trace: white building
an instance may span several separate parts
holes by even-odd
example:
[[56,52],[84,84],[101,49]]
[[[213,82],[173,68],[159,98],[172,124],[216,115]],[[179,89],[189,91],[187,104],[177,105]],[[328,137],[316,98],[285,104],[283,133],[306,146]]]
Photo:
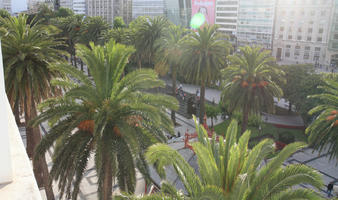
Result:
[[272,49],[272,40],[275,11],[275,0],[239,0],[239,7],[237,23],[237,41],[239,45],[259,45],[264,47],[268,49]]
[[216,0],[216,7],[215,24],[217,24],[220,26],[219,30],[226,33],[230,35],[236,35],[237,29],[238,10],[239,4],[239,0]]
[[331,23],[329,23],[332,15],[334,4],[333,0],[306,0],[301,1],[287,0],[278,0],[276,8],[276,17],[274,31],[273,54],[281,64],[311,63],[319,66],[323,65],[327,66],[329,63],[325,61]]
[[86,14],[86,0],[60,0],[60,7],[68,8],[72,10],[76,14]]
[[0,0],[0,9],[4,9],[8,11],[10,14],[12,12],[11,7],[11,0]]
[[164,14],[165,4],[164,0],[133,0],[132,5],[132,18],[134,19],[140,16],[151,16],[149,17],[158,16],[163,16]]

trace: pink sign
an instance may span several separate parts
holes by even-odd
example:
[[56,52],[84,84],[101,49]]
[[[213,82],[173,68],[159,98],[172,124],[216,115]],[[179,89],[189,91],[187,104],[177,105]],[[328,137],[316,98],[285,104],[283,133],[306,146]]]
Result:
[[209,24],[214,24],[215,22],[215,0],[192,0],[192,16],[193,16],[198,13],[200,13],[204,15],[206,20],[206,23]]

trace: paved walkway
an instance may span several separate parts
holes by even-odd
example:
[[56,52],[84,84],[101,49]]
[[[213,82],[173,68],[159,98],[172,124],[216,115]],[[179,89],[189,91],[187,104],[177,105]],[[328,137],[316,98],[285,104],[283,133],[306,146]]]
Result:
[[[264,113],[262,113],[262,120],[265,122],[275,124],[280,124],[282,125],[295,127],[304,126],[304,122],[300,116],[281,116]],[[220,100],[221,95],[221,91],[214,89],[210,88],[206,88],[205,95],[205,99],[212,102],[213,100],[218,104]],[[197,89],[200,89],[200,87],[196,85],[191,84],[187,84],[181,83],[184,91],[190,93],[195,94]],[[289,102],[284,99],[282,99],[278,100],[277,98],[274,98],[275,104],[277,106],[286,109],[288,109],[288,103]],[[167,85],[172,86],[172,84],[171,79],[164,79]]]

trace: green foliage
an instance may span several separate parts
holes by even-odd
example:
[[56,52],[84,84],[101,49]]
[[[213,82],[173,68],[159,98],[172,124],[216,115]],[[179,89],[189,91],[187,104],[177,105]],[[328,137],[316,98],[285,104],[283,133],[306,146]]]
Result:
[[321,92],[321,89],[317,87],[322,84],[323,84],[322,75],[314,73],[314,69],[312,65],[289,65],[285,66],[282,66],[282,68],[286,74],[286,82],[281,85],[284,93],[284,97],[289,100],[292,105],[295,105],[296,109],[302,116],[306,124],[311,121],[311,116],[308,115],[308,111],[320,102],[316,99],[311,99],[307,98],[307,96],[319,93]]
[[270,51],[264,50],[260,47],[253,47],[248,46],[244,47],[240,47],[241,53],[227,57],[231,65],[222,71],[224,79],[223,82],[222,101],[225,101],[224,105],[228,105],[228,109],[232,111],[236,109],[242,110],[243,114],[242,127],[242,131],[246,130],[249,114],[259,114],[262,109],[273,110],[274,108],[274,97],[280,98],[283,93],[278,84],[279,83],[283,82],[284,74],[275,64],[275,59],[271,55]]
[[[50,68],[50,64],[63,61],[60,56],[64,53],[54,48],[61,45],[61,43],[54,40],[51,26],[45,26],[34,22],[27,24],[27,15],[19,15],[21,16],[0,19],[7,34],[3,36],[2,43],[6,91],[10,103],[13,109],[16,102],[17,102],[22,112],[29,112],[32,103],[38,103],[47,98],[50,97],[59,92],[57,88],[52,86],[50,83],[53,78],[60,76],[60,74]],[[29,106],[26,110],[24,105],[26,102]],[[33,96],[34,102],[31,102],[32,98]]]
[[207,117],[215,118],[219,115],[221,111],[220,112],[220,107],[216,105],[206,104],[206,113]]
[[3,18],[10,18],[11,15],[10,14],[7,10],[3,9],[0,9],[0,17]]
[[55,17],[66,17],[74,15],[74,14],[73,10],[72,10],[68,8],[66,8],[62,7],[58,9],[55,13]]
[[36,150],[36,155],[35,159],[42,155],[56,143],[53,155],[53,165],[51,171],[51,177],[58,182],[61,196],[66,195],[67,199],[76,199],[79,191],[79,187],[92,152],[95,156],[95,165],[98,178],[98,191],[99,199],[102,199],[104,194],[109,196],[113,192],[109,190],[109,179],[116,179],[120,189],[128,193],[134,193],[136,181],[136,167],[148,181],[149,176],[147,164],[143,155],[147,147],[157,142],[165,142],[164,132],[173,133],[173,126],[165,111],[167,109],[177,109],[177,102],[174,98],[164,95],[156,95],[144,92],[149,89],[164,86],[163,82],[157,79],[156,73],[151,70],[138,70],[122,76],[125,67],[128,62],[130,55],[134,52],[134,48],[110,41],[103,46],[96,46],[91,42],[89,48],[84,45],[77,45],[76,48],[79,56],[88,67],[91,72],[92,78],[88,77],[80,71],[66,64],[57,65],[53,67],[69,76],[53,83],[66,87],[64,97],[47,100],[40,107],[41,113],[34,122],[34,126],[49,120],[54,123],[49,132],[42,140]]
[[115,29],[119,28],[123,28],[126,27],[125,23],[122,17],[115,17],[113,21],[113,28]]
[[[266,139],[262,141],[251,149],[247,149],[251,131],[247,131],[237,140],[237,132],[238,128],[235,120],[231,122],[227,129],[226,137],[219,136],[219,143],[216,142],[216,136],[210,141],[204,127],[200,125],[195,120],[198,137],[198,142],[192,144],[193,148],[196,153],[200,176],[197,176],[193,169],[184,159],[179,153],[164,144],[157,144],[150,147],[146,154],[147,160],[152,164],[156,163],[156,168],[160,175],[164,175],[164,168],[168,166],[172,165],[185,187],[188,194],[187,199],[219,199],[244,200],[255,199],[259,200],[264,199],[271,200],[284,198],[293,199],[298,199],[303,195],[308,199],[322,199],[317,193],[309,189],[295,189],[292,187],[301,184],[309,184],[318,189],[323,185],[320,174],[307,166],[297,164],[284,167],[283,162],[292,154],[305,146],[303,143],[293,143],[287,146],[265,165],[261,165],[264,159],[274,151],[273,141]],[[174,189],[173,194],[178,194]]]
[[316,118],[315,119],[306,130],[306,133],[309,134],[309,143],[313,145],[317,149],[320,151],[327,148],[327,152],[330,152],[330,159],[334,158],[338,158],[338,104],[338,81],[334,78],[332,79],[326,79],[324,84],[319,87],[325,92],[314,95],[308,97],[311,98],[319,99],[323,102],[310,110],[309,112],[310,116],[315,114]]
[[201,94],[200,99],[200,114],[199,119],[202,124],[205,111],[205,86],[213,81],[218,79],[220,70],[226,66],[225,60],[230,51],[232,47],[230,43],[223,39],[227,36],[217,31],[218,26],[205,26],[202,28],[197,30],[196,32],[192,32],[186,36],[183,40],[181,47],[183,50],[181,60],[183,68],[181,68],[181,73],[185,75],[186,79],[194,82],[201,86],[200,89]]

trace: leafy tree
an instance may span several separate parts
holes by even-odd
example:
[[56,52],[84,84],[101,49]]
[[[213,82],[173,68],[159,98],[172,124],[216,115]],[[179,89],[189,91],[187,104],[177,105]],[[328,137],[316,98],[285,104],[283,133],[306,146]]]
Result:
[[[146,153],[146,157],[149,162],[154,164],[160,176],[165,180],[165,167],[172,166],[185,187],[188,197],[183,199],[205,199],[222,200],[226,199],[233,200],[258,200],[265,199],[269,200],[282,199],[322,199],[317,193],[310,189],[297,189],[292,187],[301,184],[309,184],[319,189],[323,186],[321,175],[306,165],[292,164],[285,167],[282,165],[288,157],[306,145],[299,143],[293,143],[287,146],[265,165],[262,165],[264,159],[274,151],[273,141],[269,139],[265,139],[251,149],[248,148],[248,142],[250,138],[250,131],[247,131],[237,140],[237,123],[234,119],[227,128],[226,138],[220,136],[218,144],[215,137],[210,141],[206,132],[202,125],[199,125],[195,120],[198,137],[198,142],[192,144],[194,152],[196,153],[199,172],[200,176],[196,174],[194,169],[189,164],[177,151],[165,144],[156,144],[150,147]],[[169,193],[167,196],[179,197],[178,193],[172,185],[169,190],[167,185],[165,185],[165,193]],[[152,199],[148,197],[144,199]]]
[[260,47],[252,47],[248,46],[244,47],[240,47],[241,53],[227,57],[231,66],[223,70],[224,80],[224,84],[222,94],[222,99],[229,102],[229,108],[232,110],[237,109],[241,109],[243,113],[242,128],[242,133],[247,129],[249,114],[252,113],[259,113],[263,107],[269,110],[274,110],[274,97],[280,98],[283,93],[277,83],[283,82],[282,81],[284,73],[278,68],[274,64],[275,59],[271,55],[270,51],[264,50]]
[[[174,25],[171,25],[168,29],[164,37],[159,40],[157,44],[158,46],[158,51],[156,52],[155,67],[155,71],[162,75],[166,74],[169,70],[171,72],[172,84],[172,95],[176,98],[176,84],[177,70],[182,67],[180,62],[181,60],[182,52],[181,47],[182,39],[188,32],[188,30],[182,27]],[[176,123],[175,116],[175,111],[172,110],[171,114],[171,118],[175,124]]]
[[193,81],[199,84],[201,93],[200,98],[200,114],[199,118],[201,123],[203,123],[203,119],[205,112],[205,86],[215,79],[218,75],[221,68],[225,66],[225,59],[228,53],[231,48],[231,44],[223,39],[226,36],[216,31],[218,30],[216,26],[205,26],[202,28],[197,30],[197,32],[193,32],[185,37],[182,46],[183,51],[182,56],[182,63],[183,67],[182,71],[188,79]]
[[163,37],[165,28],[169,26],[169,23],[167,19],[161,16],[152,18],[148,17],[140,17],[133,21],[130,25],[133,31],[133,36],[132,42],[136,48],[135,57],[138,67],[141,68],[143,63],[153,64],[155,53],[157,49],[155,43],[159,39]]
[[59,9],[55,11],[55,17],[68,17],[74,15],[74,14],[73,10],[72,10],[68,8],[61,7],[60,9],[59,7]]
[[289,111],[291,111],[292,105],[299,102],[300,101],[300,97],[298,92],[302,89],[301,87],[301,83],[303,80],[308,78],[314,71],[314,67],[311,65],[284,65],[286,66],[281,66],[282,70],[285,72],[285,76],[286,80],[284,84],[282,82],[281,87],[283,90],[283,95],[288,101],[289,99]]
[[112,180],[116,179],[122,191],[133,193],[135,188],[136,180],[136,167],[147,179],[148,175],[147,165],[144,159],[144,152],[147,147],[156,142],[165,141],[164,132],[173,133],[173,126],[165,111],[167,109],[177,109],[177,101],[173,98],[165,95],[151,94],[143,91],[151,88],[164,86],[163,82],[157,79],[156,73],[152,70],[138,70],[121,77],[130,55],[135,51],[132,47],[115,43],[111,41],[102,46],[96,46],[91,42],[89,48],[84,45],[77,45],[78,55],[92,72],[92,80],[80,71],[67,65],[60,65],[55,68],[66,73],[73,79],[58,79],[55,83],[65,87],[65,95],[61,98],[50,99],[41,105],[42,112],[35,121],[35,125],[47,120],[52,123],[49,133],[43,138],[36,151],[36,158],[43,154],[56,143],[53,155],[53,163],[51,175],[59,184],[61,199],[65,192],[67,199],[76,199],[79,191],[79,187],[85,170],[92,151],[95,155],[95,165],[98,178],[98,199],[111,200],[112,190]]
[[[5,77],[6,91],[11,107],[19,119],[19,111],[24,114],[27,140],[27,152],[29,157],[32,157],[34,149],[41,140],[41,135],[39,127],[32,127],[27,123],[37,116],[36,105],[46,98],[60,94],[60,90],[50,84],[52,78],[60,76],[58,72],[51,70],[49,66],[56,62],[62,62],[62,52],[56,49],[61,43],[55,41],[51,32],[53,29],[34,22],[27,24],[27,15],[22,15],[0,20],[7,32],[2,41]],[[48,180],[48,169],[44,155],[39,159],[33,161],[33,168],[36,180],[39,186],[44,186],[46,190],[47,198],[54,199],[53,192]]]
[[338,158],[338,105],[338,80],[326,79],[325,84],[320,86],[324,93],[317,94],[308,97],[313,98],[320,99],[322,103],[318,105],[309,111],[311,115],[315,114],[319,115],[316,118],[306,130],[306,134],[310,134],[308,139],[310,144],[315,145],[313,146],[321,152],[324,148],[328,148],[327,151],[330,152],[330,159],[334,158]]
[[214,105],[206,104],[205,107],[207,117],[210,117],[211,119],[211,126],[213,129],[214,125],[214,119],[217,118],[217,117],[221,112],[220,106],[216,105]]
[[7,10],[3,9],[0,9],[0,17],[3,18],[10,18],[11,15],[10,14]]
[[115,17],[113,21],[113,27],[114,29],[121,28],[125,28],[126,26],[124,21],[122,17]]
[[87,17],[85,18],[83,26],[81,26],[81,28],[80,33],[81,31],[80,41],[88,46],[89,46],[89,42],[94,42],[94,44],[102,44],[103,39],[103,33],[107,31],[109,29],[109,25],[108,24],[102,17],[98,16],[94,17]]

